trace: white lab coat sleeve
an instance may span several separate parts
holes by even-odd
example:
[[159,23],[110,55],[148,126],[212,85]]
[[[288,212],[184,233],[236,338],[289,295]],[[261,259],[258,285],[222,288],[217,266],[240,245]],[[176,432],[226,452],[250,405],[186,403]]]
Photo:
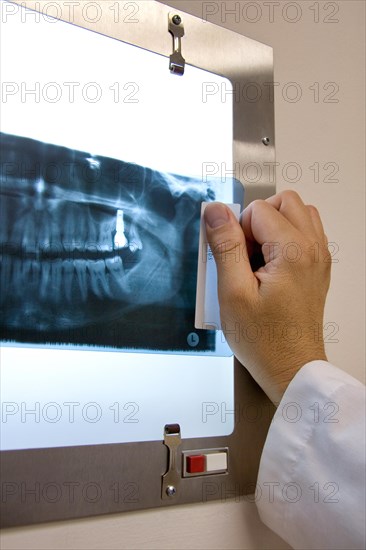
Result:
[[256,501],[260,516],[263,522],[296,549],[365,549],[365,387],[356,379],[325,361],[313,361],[303,366],[289,385],[279,405],[271,424],[261,458],[256,491]]

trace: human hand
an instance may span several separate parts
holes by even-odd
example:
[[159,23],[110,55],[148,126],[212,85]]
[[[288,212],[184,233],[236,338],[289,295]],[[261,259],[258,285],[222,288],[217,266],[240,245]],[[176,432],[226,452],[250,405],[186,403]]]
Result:
[[[222,328],[229,344],[236,357],[247,369],[273,402],[278,405],[289,383],[300,368],[307,362],[319,359],[326,360],[323,336],[323,318],[325,301],[330,282],[331,259],[327,246],[327,240],[318,211],[312,206],[306,206],[296,192],[286,191],[266,199],[254,201],[244,210],[239,224],[229,208],[220,203],[211,203],[204,209],[207,239],[215,258],[218,276],[218,292]],[[262,267],[253,270],[249,261],[259,249],[263,255]]]

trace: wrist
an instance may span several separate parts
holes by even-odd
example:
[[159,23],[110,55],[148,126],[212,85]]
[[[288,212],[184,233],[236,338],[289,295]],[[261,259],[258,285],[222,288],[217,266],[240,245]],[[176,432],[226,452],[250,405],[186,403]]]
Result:
[[325,353],[324,346],[309,351],[308,352],[290,357],[285,361],[282,359],[272,371],[267,379],[266,388],[262,387],[275,406],[278,406],[290,383],[303,366],[312,361],[317,360],[327,361],[327,357]]

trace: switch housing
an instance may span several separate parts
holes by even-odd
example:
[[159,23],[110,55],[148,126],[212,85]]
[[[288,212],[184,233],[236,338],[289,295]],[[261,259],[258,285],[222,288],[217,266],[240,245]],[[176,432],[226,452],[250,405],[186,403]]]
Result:
[[186,478],[191,477],[224,474],[228,473],[228,447],[221,447],[223,448],[199,449],[184,451],[182,453],[182,476]]

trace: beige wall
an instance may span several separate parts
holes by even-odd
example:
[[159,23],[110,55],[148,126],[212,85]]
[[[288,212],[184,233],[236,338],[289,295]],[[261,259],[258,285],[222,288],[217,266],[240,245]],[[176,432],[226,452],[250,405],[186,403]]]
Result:
[[[328,356],[331,361],[364,381],[365,324],[364,309],[365,300],[364,289],[365,267],[364,254],[365,236],[364,103],[364,33],[365,5],[363,1],[314,2],[297,0],[303,14],[295,24],[285,20],[296,17],[295,7],[282,0],[274,12],[274,22],[269,21],[269,7],[259,2],[262,14],[257,22],[247,22],[256,16],[253,6],[236,21],[233,14],[223,21],[224,7],[231,8],[238,2],[217,2],[218,13],[209,20],[273,46],[275,54],[276,108],[276,128],[278,172],[278,190],[289,188],[298,190],[306,202],[315,204],[321,212],[329,239],[337,246],[331,289],[326,310]],[[250,549],[287,548],[285,544],[260,523],[254,505],[247,502],[218,502],[186,506],[160,511],[149,511],[3,531],[1,548],[5,549],[38,548],[142,548],[246,548]],[[168,3],[176,8],[201,16],[204,2],[196,1],[173,0]],[[287,182],[294,174],[286,164],[291,162],[300,165],[302,172],[301,182]],[[286,101],[283,96],[296,90],[289,82],[295,82],[303,97],[297,102]],[[338,182],[324,182],[334,165],[339,165],[339,172],[333,176]],[[319,182],[314,181],[314,172],[309,167],[319,162]],[[319,102],[314,101],[314,85],[319,82]],[[310,7],[319,8],[319,23],[314,22],[316,14]],[[339,90],[332,98],[328,95],[335,89]],[[339,21],[326,23],[325,18]],[[240,9],[249,3],[241,1]],[[339,100],[330,104],[329,99]]]

